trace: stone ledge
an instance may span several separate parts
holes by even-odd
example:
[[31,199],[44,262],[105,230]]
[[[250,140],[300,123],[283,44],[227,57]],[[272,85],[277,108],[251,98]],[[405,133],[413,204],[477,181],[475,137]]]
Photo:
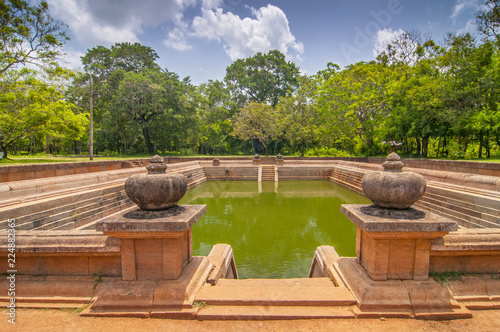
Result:
[[456,222],[446,218],[442,217],[430,212],[426,212],[424,218],[415,220],[411,220],[391,219],[367,215],[361,211],[361,208],[368,205],[363,204],[343,204],[341,207],[341,211],[357,226],[367,232],[399,232],[403,233],[416,232],[446,232],[455,231],[459,228]]
[[453,297],[449,289],[433,280],[423,281],[402,280],[374,281],[368,275],[365,269],[352,258],[339,258],[338,263],[339,272],[343,277],[357,301],[359,310],[355,317],[388,317],[396,315],[395,317],[404,317],[412,312],[415,318],[422,319],[444,320],[462,318],[471,318],[472,314],[464,305],[457,302]]
[[129,237],[129,233],[133,232],[136,238],[138,234],[149,235],[154,235],[151,233],[172,232],[183,232],[189,230],[203,215],[206,211],[206,205],[180,205],[186,210],[180,214],[165,216],[162,215],[163,211],[148,211],[154,218],[155,212],[158,218],[142,219],[137,219],[127,218],[127,214],[134,211],[131,211],[105,218],[96,224],[96,230],[105,232],[111,236],[116,236],[121,238],[125,237]]

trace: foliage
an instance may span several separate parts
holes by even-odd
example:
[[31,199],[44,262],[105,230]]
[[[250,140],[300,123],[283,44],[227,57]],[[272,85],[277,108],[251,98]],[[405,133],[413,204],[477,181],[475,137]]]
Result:
[[235,60],[226,70],[225,82],[240,108],[247,100],[259,103],[269,102],[273,107],[276,106],[280,98],[289,94],[297,84],[297,78],[299,75],[299,68],[292,62],[287,62],[284,55],[277,50],[272,50],[267,53],[263,54],[259,52],[252,57]]
[[323,147],[318,147],[312,148],[307,150],[304,155],[310,157],[308,156],[329,157],[349,157],[351,156],[348,152],[336,149],[337,148],[329,148],[322,146]]
[[21,0],[0,0],[0,74],[15,68],[19,65],[24,66],[30,64],[42,66],[55,60],[60,54],[60,46],[68,39],[65,33],[66,27],[64,24],[51,18],[48,13],[49,9],[48,5],[44,0],[36,5],[31,5],[30,2]]
[[318,89],[318,107],[329,134],[336,136],[336,141],[351,140],[357,137],[363,141],[369,149],[375,146],[374,139],[377,131],[384,123],[386,117],[391,113],[391,106],[386,95],[391,72],[387,66],[376,62],[366,63],[362,62],[347,67],[345,70],[332,73],[328,79],[321,82]]
[[484,5],[484,8],[479,11],[476,15],[476,23],[480,32],[484,34],[486,38],[492,37],[496,39],[497,41],[500,40],[500,0],[487,0]]
[[251,139],[258,139],[264,146],[267,156],[269,155],[268,151],[270,141],[282,134],[282,124],[279,113],[271,106],[264,103],[249,102],[246,106],[240,109],[240,113],[235,116],[233,123],[233,130],[232,135],[246,140]]
[[312,78],[305,76],[298,77],[298,89],[292,95],[282,98],[279,104],[278,111],[281,115],[284,126],[284,136],[290,143],[293,146],[299,145],[301,148],[301,156],[304,156],[304,150],[306,145],[316,140],[319,130],[319,120],[316,107],[316,83]]
[[45,136],[56,137],[67,137],[79,140],[88,124],[88,119],[82,114],[75,114],[73,105],[62,100],[63,96],[61,88],[53,82],[49,83],[42,80],[37,76],[36,72],[25,69],[20,71],[5,71],[0,82],[0,146],[6,159],[8,153],[8,149],[12,144],[29,136],[41,134]]
[[[1,102],[0,148],[12,154],[22,151],[33,153],[49,149],[59,154],[77,154],[88,149],[90,135],[86,129],[91,97],[93,102],[95,152],[107,155],[144,153],[181,154],[228,154],[273,153],[334,156],[361,155],[382,155],[397,146],[398,153],[423,157],[463,159],[500,157],[500,82],[499,1],[489,0],[477,16],[477,26],[486,38],[478,42],[471,34],[450,34],[441,42],[422,37],[418,31],[399,33],[386,44],[376,61],[356,63],[343,68],[330,62],[314,76],[301,76],[296,64],[287,60],[281,52],[274,50],[235,61],[227,67],[224,81],[211,80],[195,87],[188,78],[180,79],[177,74],[162,68],[157,64],[158,54],[150,47],[136,43],[118,43],[110,47],[95,46],[82,57],[85,71],[74,75],[50,63],[58,57],[58,47],[65,41],[64,25],[51,19],[47,14],[47,4],[29,5],[24,1],[0,0],[0,6],[3,10],[0,22],[1,50],[0,54]],[[42,64],[43,71],[37,73],[14,69],[30,63]]]

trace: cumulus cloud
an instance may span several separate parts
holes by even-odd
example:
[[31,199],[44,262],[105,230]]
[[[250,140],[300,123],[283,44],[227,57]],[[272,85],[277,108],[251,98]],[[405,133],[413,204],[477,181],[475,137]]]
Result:
[[462,34],[469,33],[473,34],[476,30],[476,27],[475,20],[471,19],[467,21],[466,25],[462,28],[458,30],[457,29],[457,34]]
[[216,9],[221,7],[223,0],[202,0],[202,7],[208,9]]
[[61,62],[64,67],[68,67],[74,69],[81,70],[83,66],[81,61],[81,57],[84,56],[84,52],[76,51],[72,49],[67,49],[63,57]]
[[234,60],[250,56],[258,52],[265,52],[272,49],[276,49],[287,55],[300,56],[304,50],[303,44],[296,41],[296,39],[290,31],[289,23],[285,14],[280,8],[271,5],[257,9],[251,8],[254,18],[247,17],[242,19],[238,16],[230,12],[223,13],[222,7],[212,11],[203,7],[201,16],[195,17],[192,23],[192,28],[191,35],[195,37],[218,41],[223,44],[224,49],[231,59]]
[[478,0],[457,0],[452,10],[452,13],[449,17],[455,25],[457,19],[463,11],[469,8],[475,9],[475,10],[479,7]]
[[164,23],[176,20],[187,7],[196,5],[196,0],[122,0],[118,1],[110,0],[48,0],[52,16],[67,23],[79,42],[87,46],[92,46],[96,44],[103,44],[108,45],[123,41],[135,42],[139,40],[139,36],[143,33],[145,27],[157,27]]
[[387,29],[379,30],[376,35],[375,37],[374,44],[372,51],[374,57],[376,57],[381,53],[385,51],[388,44],[404,35],[404,31],[402,29],[396,30],[395,31],[390,28]]
[[[298,42],[290,30],[288,19],[283,11],[278,7],[270,5],[256,9],[247,6],[252,16],[241,18],[228,10],[228,4],[235,5],[240,1],[218,0],[56,0],[48,0],[52,16],[68,24],[71,31],[79,42],[86,47],[92,47],[98,44],[108,46],[118,42],[139,42],[141,37],[147,29],[161,28],[165,33],[163,44],[171,48],[182,51],[191,49],[190,40],[197,38],[220,42],[231,60],[250,56],[256,53],[276,49],[298,61],[304,50],[303,44]],[[197,7],[201,12],[196,16],[185,17],[186,8]]]

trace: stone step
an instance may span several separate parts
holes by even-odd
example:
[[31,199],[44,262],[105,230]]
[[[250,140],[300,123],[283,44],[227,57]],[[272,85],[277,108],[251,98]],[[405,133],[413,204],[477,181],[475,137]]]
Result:
[[422,208],[429,211],[442,216],[453,220],[457,222],[459,226],[465,227],[468,228],[485,228],[484,226],[477,224],[474,223],[468,220],[463,219],[449,214],[445,212],[440,208],[434,205],[421,200],[417,202],[412,206],[419,208]]
[[[440,210],[449,215],[455,217],[465,220],[474,224],[480,225],[484,227],[491,227],[496,228],[500,227],[500,224],[493,222],[487,220],[481,217],[481,215],[474,211],[468,210],[470,211],[466,212],[462,209],[460,207],[449,204],[447,204],[444,202],[427,197],[424,197],[420,200],[434,206],[436,210]],[[473,215],[479,215],[479,218]]]
[[[487,217],[492,216],[497,219],[500,218],[500,209],[496,209],[481,205],[471,203],[467,201],[456,199],[441,195],[430,192],[426,192],[425,196],[435,199],[444,201],[450,204],[471,210],[476,211],[480,213],[485,213]],[[489,221],[495,221],[494,219]]]
[[[124,210],[132,207],[137,206],[127,198],[121,201],[120,203],[113,206],[109,206],[101,211],[95,211],[90,215],[84,218],[74,221],[68,222],[67,224],[55,227],[51,230],[76,229],[81,229],[93,222],[95,222],[102,218],[106,217],[110,215]],[[88,230],[95,230],[95,227],[93,227]]]
[[199,310],[197,316],[197,320],[281,320],[304,319],[321,319],[344,318],[355,318],[354,310],[352,306],[333,306],[329,307],[325,306],[269,306],[208,306]]
[[68,217],[72,215],[80,213],[83,211],[94,208],[94,207],[109,204],[110,202],[117,201],[124,199],[126,196],[125,191],[108,194],[100,197],[95,197],[79,202],[61,206],[48,210],[41,211],[16,218],[16,223],[19,229],[29,229],[33,227],[32,225],[36,224],[40,225],[47,222]]
[[362,188],[358,185],[347,182],[344,181],[334,177],[330,177],[329,180],[335,183],[354,191],[362,194]]
[[[75,187],[56,190],[45,192],[40,189],[41,191],[37,193],[8,199],[4,199],[0,201],[0,219],[3,219],[2,212],[5,209],[10,209],[10,208],[20,204],[26,204],[30,202],[43,200],[44,199],[50,199],[54,197],[60,197],[66,195],[72,195],[70,194],[85,192],[91,190],[97,189],[104,188],[116,185],[123,185],[126,180],[125,178],[120,179],[97,183],[89,185],[77,186],[75,184]],[[25,180],[28,181],[33,181],[31,180]]]
[[330,278],[297,278],[295,279],[220,279],[214,287],[209,284],[205,284],[197,295],[196,301],[204,302],[208,305],[237,306],[237,305],[250,306],[343,306],[355,305],[356,301],[347,288],[343,287],[335,287]]
[[101,199],[92,199],[90,204],[85,204],[89,201],[84,201],[79,204],[75,203],[51,210],[44,211],[41,213],[37,213],[38,218],[31,220],[30,216],[27,216],[29,221],[25,221],[23,217],[18,218],[17,228],[21,230],[33,229],[33,228],[55,221],[71,218],[78,219],[77,217],[87,211],[121,201],[127,198],[126,194],[123,192],[118,192],[113,194],[107,195]]
[[479,223],[483,223],[487,226],[488,225],[498,225],[495,227],[500,227],[500,214],[497,216],[486,213],[480,212],[474,209],[470,209],[463,206],[451,203],[447,201],[446,197],[441,197],[437,195],[431,194],[425,194],[422,200],[426,201],[439,207],[445,208],[454,213],[450,213],[464,219],[470,220]]
[[261,165],[262,169],[261,180],[264,181],[275,181],[275,166],[271,165]]
[[96,207],[92,209],[86,210],[82,212],[78,215],[74,215],[64,218],[56,219],[50,222],[41,225],[37,227],[32,228],[32,230],[45,230],[58,228],[68,223],[73,223],[74,226],[78,226],[83,225],[93,220],[100,219],[99,216],[104,215],[115,213],[113,212],[106,213],[107,210],[114,211],[115,208],[117,208],[129,205],[130,201],[128,198],[116,202],[112,202],[106,205]]
[[439,186],[434,186],[432,182],[427,185],[426,193],[427,192],[454,199],[464,201],[470,202],[470,203],[498,210],[500,206],[500,199],[489,196],[456,190],[452,190]]
[[450,190],[453,190],[461,192],[466,192],[475,194],[483,196],[488,196],[493,198],[500,199],[500,192],[484,189],[469,187],[441,182],[435,181],[429,181],[428,183],[434,187],[438,187]]
[[100,188],[69,193],[58,194],[51,193],[52,197],[45,197],[27,202],[21,203],[6,207],[0,208],[0,228],[5,228],[5,220],[8,218],[15,218],[51,209],[53,209],[73,203],[78,204],[85,200],[106,195],[112,193],[123,190],[123,183],[113,184]]

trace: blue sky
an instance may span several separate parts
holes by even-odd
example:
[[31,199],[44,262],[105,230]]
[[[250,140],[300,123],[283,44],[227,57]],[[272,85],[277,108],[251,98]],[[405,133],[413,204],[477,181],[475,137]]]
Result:
[[429,35],[437,42],[441,42],[447,32],[475,32],[474,20],[475,14],[484,1],[480,0],[350,0],[335,1],[317,0],[303,1],[267,0],[48,0],[52,16],[66,23],[69,27],[68,33],[71,39],[64,47],[67,54],[67,66],[81,70],[80,57],[89,49],[99,45],[108,47],[117,42],[139,42],[153,48],[160,57],[158,64],[182,77],[189,76],[195,85],[211,79],[223,79],[227,67],[235,60],[273,49],[278,49],[299,66],[302,72],[312,74],[326,67],[328,62],[336,63],[343,67],[349,64],[373,59],[377,49],[393,36],[403,30],[416,30],[425,36]]

